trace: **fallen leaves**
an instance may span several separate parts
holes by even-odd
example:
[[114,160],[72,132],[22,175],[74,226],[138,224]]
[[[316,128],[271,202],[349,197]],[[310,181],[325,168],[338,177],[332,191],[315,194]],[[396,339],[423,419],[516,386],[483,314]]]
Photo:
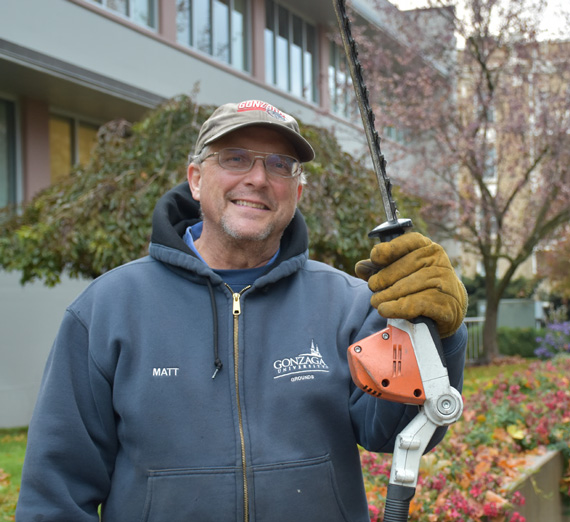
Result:
[[10,475],[7,473],[1,468],[0,469],[0,489],[2,489],[6,487],[10,484]]

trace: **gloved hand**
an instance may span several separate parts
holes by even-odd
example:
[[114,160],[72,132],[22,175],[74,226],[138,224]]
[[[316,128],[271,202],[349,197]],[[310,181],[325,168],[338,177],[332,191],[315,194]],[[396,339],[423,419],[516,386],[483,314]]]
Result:
[[438,244],[415,231],[398,237],[388,242],[377,243],[373,248],[370,259],[358,262],[355,268],[357,276],[368,281],[369,288],[374,292],[370,302],[383,317],[411,320],[419,316],[427,316],[436,322],[441,338],[451,336],[460,326],[466,314],[468,301],[465,287],[457,276],[444,249]]

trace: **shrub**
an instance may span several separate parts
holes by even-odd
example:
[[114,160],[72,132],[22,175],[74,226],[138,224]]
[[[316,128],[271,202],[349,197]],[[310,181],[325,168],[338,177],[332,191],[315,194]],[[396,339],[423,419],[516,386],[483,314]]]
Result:
[[526,328],[520,328],[500,327],[497,331],[497,338],[500,354],[508,356],[518,355],[527,358],[532,358],[536,357],[535,351],[538,346],[537,338],[544,334],[544,329]]
[[[62,273],[93,278],[121,264],[146,255],[151,232],[151,216],[157,200],[170,189],[185,180],[188,157],[203,121],[211,114],[213,107],[197,105],[189,96],[171,98],[134,126],[124,121],[110,121],[99,130],[97,143],[87,165],[74,168],[69,177],[39,193],[21,212],[5,220],[0,208],[0,269],[22,271],[21,283],[40,279],[50,286],[58,284]],[[372,243],[367,233],[381,220],[381,204],[376,178],[363,159],[354,157],[343,151],[331,130],[300,123],[301,129],[315,150],[316,159],[306,165],[307,186],[299,205],[307,222],[310,237],[311,257],[352,273],[355,262],[368,256]],[[420,200],[413,196],[407,196],[394,187],[394,194],[403,215],[412,218],[416,231],[422,231],[425,226],[420,216]]]
[[544,333],[542,336],[537,336],[536,341],[540,343],[534,352],[537,357],[544,359],[548,359],[553,357],[558,354],[565,353],[570,353],[570,321],[548,324]]

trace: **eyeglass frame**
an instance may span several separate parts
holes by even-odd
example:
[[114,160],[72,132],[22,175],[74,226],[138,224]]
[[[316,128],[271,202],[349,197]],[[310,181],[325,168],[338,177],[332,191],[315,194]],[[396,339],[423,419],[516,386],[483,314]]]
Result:
[[[192,159],[202,162],[213,156],[218,156],[218,163],[221,167],[226,169],[231,172],[243,174],[249,173],[254,166],[257,159],[261,159],[263,163],[266,172],[281,179],[294,179],[303,175],[303,164],[296,158],[290,155],[271,152],[264,152],[247,149],[240,147],[226,147],[218,151],[216,151],[209,154],[202,158],[200,153]],[[237,150],[246,151],[254,154],[250,167],[246,170],[238,170],[225,167],[219,163],[220,153],[226,150]],[[267,169],[266,158],[272,155],[293,159],[298,165],[296,171],[289,176],[284,176]]]

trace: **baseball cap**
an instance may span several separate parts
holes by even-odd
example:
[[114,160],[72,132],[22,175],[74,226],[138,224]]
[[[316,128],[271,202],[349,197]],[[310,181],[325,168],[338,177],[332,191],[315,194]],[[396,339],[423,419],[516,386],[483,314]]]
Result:
[[295,149],[301,162],[307,162],[313,160],[315,156],[313,149],[307,140],[301,136],[297,121],[291,116],[281,111],[269,103],[257,100],[248,100],[237,103],[227,103],[217,108],[201,127],[195,148],[195,155],[199,154],[205,146],[219,139],[226,134],[245,127],[254,126],[271,128],[285,136]]

